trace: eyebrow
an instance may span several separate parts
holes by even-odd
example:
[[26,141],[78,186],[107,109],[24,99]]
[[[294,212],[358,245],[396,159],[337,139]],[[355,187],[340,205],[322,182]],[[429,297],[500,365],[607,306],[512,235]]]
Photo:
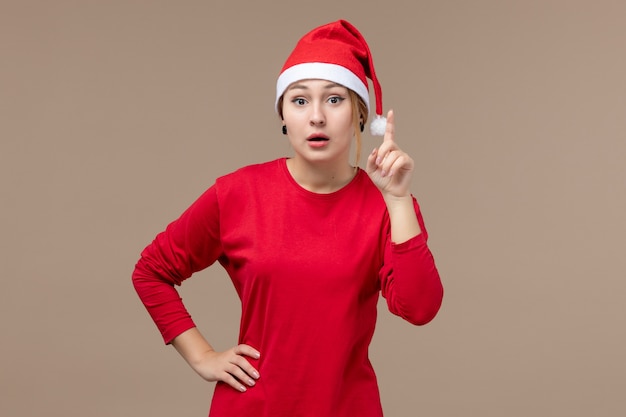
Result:
[[[288,88],[287,91],[295,89],[300,89],[305,90],[309,89],[309,87],[303,84],[294,84]],[[337,83],[331,82],[330,82],[323,87],[326,89],[328,89],[336,87],[342,87],[346,88],[342,85]]]

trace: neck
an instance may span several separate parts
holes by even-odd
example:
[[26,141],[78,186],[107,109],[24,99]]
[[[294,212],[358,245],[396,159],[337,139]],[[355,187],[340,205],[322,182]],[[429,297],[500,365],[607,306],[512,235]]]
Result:
[[347,163],[339,165],[318,163],[313,164],[296,157],[287,159],[287,168],[294,179],[300,186],[309,191],[322,194],[331,193],[337,191],[347,185],[354,177],[358,169]]

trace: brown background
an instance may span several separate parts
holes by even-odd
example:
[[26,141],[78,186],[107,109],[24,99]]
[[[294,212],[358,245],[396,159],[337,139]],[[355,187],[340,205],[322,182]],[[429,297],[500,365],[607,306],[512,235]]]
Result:
[[[1,175],[0,408],[1,416],[206,416],[212,387],[194,374],[170,347],[165,347],[131,287],[130,274],[142,248],[219,176],[243,165],[291,154],[273,109],[275,78],[297,38],[313,27],[341,17],[352,21],[368,38],[383,87],[385,107],[396,109],[398,141],[418,162],[413,188],[423,207],[434,251],[447,292],[441,314],[430,325],[417,329],[388,314],[383,305],[371,355],[378,374],[387,416],[614,416],[626,414],[625,309],[626,157],[626,3],[621,1],[314,1],[235,2],[231,1],[2,1],[0,11],[0,171]],[[218,266],[201,273],[181,290],[201,329],[218,348],[227,348],[237,340],[238,302],[226,274]],[[366,150],[378,142],[367,136]]]

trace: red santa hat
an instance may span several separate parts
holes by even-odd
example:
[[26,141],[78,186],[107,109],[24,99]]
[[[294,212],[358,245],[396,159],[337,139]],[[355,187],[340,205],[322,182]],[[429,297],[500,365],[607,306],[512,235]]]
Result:
[[371,134],[381,136],[385,133],[386,120],[382,115],[382,91],[375,72],[370,50],[366,41],[359,31],[351,24],[344,20],[339,20],[314,29],[301,38],[286,61],[277,80],[276,95],[276,105],[288,86],[297,81],[305,79],[322,79],[338,83],[354,91],[364,100],[370,113],[368,78],[372,81],[375,97],[375,116],[370,124]]

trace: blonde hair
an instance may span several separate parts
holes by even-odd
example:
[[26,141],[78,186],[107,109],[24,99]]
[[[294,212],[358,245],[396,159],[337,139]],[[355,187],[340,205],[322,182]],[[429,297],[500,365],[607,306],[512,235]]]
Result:
[[362,144],[361,127],[366,125],[368,117],[368,111],[367,106],[363,99],[356,93],[352,90],[348,88],[348,93],[350,97],[352,109],[353,123],[355,134],[355,167],[359,165],[361,154]]
[[[368,110],[367,105],[363,99],[355,92],[347,87],[347,89],[350,99],[352,110],[353,125],[355,133],[355,166],[358,166],[360,159],[362,146],[361,127],[366,125],[368,118]],[[283,119],[283,106],[284,96],[281,96],[277,103],[277,108],[278,114],[281,120]]]

